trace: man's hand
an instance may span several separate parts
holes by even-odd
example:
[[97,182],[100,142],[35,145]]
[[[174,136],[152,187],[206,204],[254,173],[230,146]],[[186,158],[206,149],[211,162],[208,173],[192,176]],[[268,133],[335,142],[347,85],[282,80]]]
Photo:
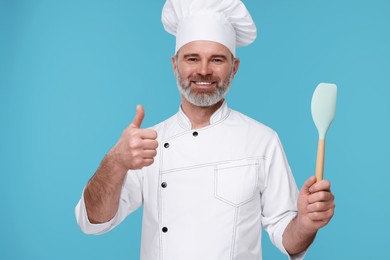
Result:
[[330,190],[330,181],[322,180],[316,183],[316,177],[312,176],[305,182],[299,194],[297,205],[298,209],[298,215],[297,220],[303,230],[309,233],[312,233],[323,227],[330,221],[334,214],[334,210],[335,206],[334,201],[334,196]]
[[316,183],[316,177],[312,175],[304,184],[299,194],[297,205],[298,209],[298,215],[289,223],[284,232],[283,237],[283,244],[288,253],[291,255],[297,254],[302,252],[308,248],[314,239],[318,230],[326,225],[330,221],[334,214],[334,210],[335,206],[334,201],[334,196],[330,190],[330,185],[329,181],[323,180]]
[[156,131],[149,129],[140,129],[144,116],[144,110],[142,106],[138,105],[136,109],[136,114],[132,122],[125,130],[115,146],[109,152],[102,161],[97,171],[88,183],[84,192],[84,199],[90,223],[105,223],[114,217],[118,209],[119,201],[121,190],[126,174],[129,169],[139,169],[152,164],[157,153],[158,142],[156,141],[157,135]]
[[140,104],[136,108],[136,114],[131,124],[125,129],[117,143],[107,155],[112,158],[115,163],[123,169],[139,169],[152,164],[157,153],[158,142],[157,141],[157,131],[150,129],[142,129],[141,125],[144,118],[144,108]]

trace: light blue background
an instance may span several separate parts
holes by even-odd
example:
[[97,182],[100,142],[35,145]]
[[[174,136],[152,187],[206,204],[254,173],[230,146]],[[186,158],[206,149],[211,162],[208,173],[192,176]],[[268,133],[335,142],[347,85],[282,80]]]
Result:
[[[0,215],[1,230],[0,259],[139,259],[141,214],[139,210],[112,232],[101,236],[86,236],[78,229],[74,216],[74,208],[88,179],[92,176],[100,161],[133,118],[136,104],[143,104],[146,111],[144,126],[154,125],[176,112],[179,105],[179,99],[169,59],[174,49],[174,38],[164,31],[160,21],[160,15],[163,1],[24,0],[0,0],[0,196],[1,200]],[[246,2],[259,29],[259,37],[251,46],[237,50],[242,64],[227,98],[230,106],[274,128],[279,133],[299,187],[314,171],[317,135],[310,113],[310,100],[315,87],[321,82],[335,82],[339,87],[336,117],[328,133],[326,156],[325,177],[331,181],[336,198],[336,214],[330,224],[320,232],[306,259],[385,259],[388,253],[390,209],[389,192],[390,172],[388,168],[390,140],[390,2],[377,0],[297,0],[247,1]],[[266,235],[263,240],[265,259],[287,259],[273,247]]]

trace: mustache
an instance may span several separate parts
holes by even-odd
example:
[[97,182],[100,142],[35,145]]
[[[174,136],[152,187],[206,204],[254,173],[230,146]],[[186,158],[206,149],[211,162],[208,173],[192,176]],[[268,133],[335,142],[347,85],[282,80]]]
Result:
[[189,81],[202,82],[219,82],[220,80],[220,78],[215,76],[207,76],[195,75],[188,78]]

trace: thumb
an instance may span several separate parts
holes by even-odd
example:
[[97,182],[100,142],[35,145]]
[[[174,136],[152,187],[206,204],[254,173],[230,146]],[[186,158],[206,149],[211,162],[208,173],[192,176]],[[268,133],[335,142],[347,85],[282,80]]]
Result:
[[305,194],[309,194],[311,193],[310,191],[310,187],[316,183],[316,178],[315,176],[311,176],[310,178],[306,180],[302,187],[301,191],[305,193]]
[[136,114],[130,126],[134,128],[140,128],[143,120],[144,118],[144,107],[143,109],[142,105],[137,105],[136,108]]

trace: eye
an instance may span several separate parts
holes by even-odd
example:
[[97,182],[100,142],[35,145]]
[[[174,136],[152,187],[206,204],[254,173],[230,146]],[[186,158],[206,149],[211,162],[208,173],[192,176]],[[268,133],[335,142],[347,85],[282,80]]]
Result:
[[217,64],[221,64],[225,61],[223,59],[219,58],[213,58],[212,61],[212,63]]
[[194,57],[189,57],[185,60],[190,63],[196,63],[198,60],[198,58]]

